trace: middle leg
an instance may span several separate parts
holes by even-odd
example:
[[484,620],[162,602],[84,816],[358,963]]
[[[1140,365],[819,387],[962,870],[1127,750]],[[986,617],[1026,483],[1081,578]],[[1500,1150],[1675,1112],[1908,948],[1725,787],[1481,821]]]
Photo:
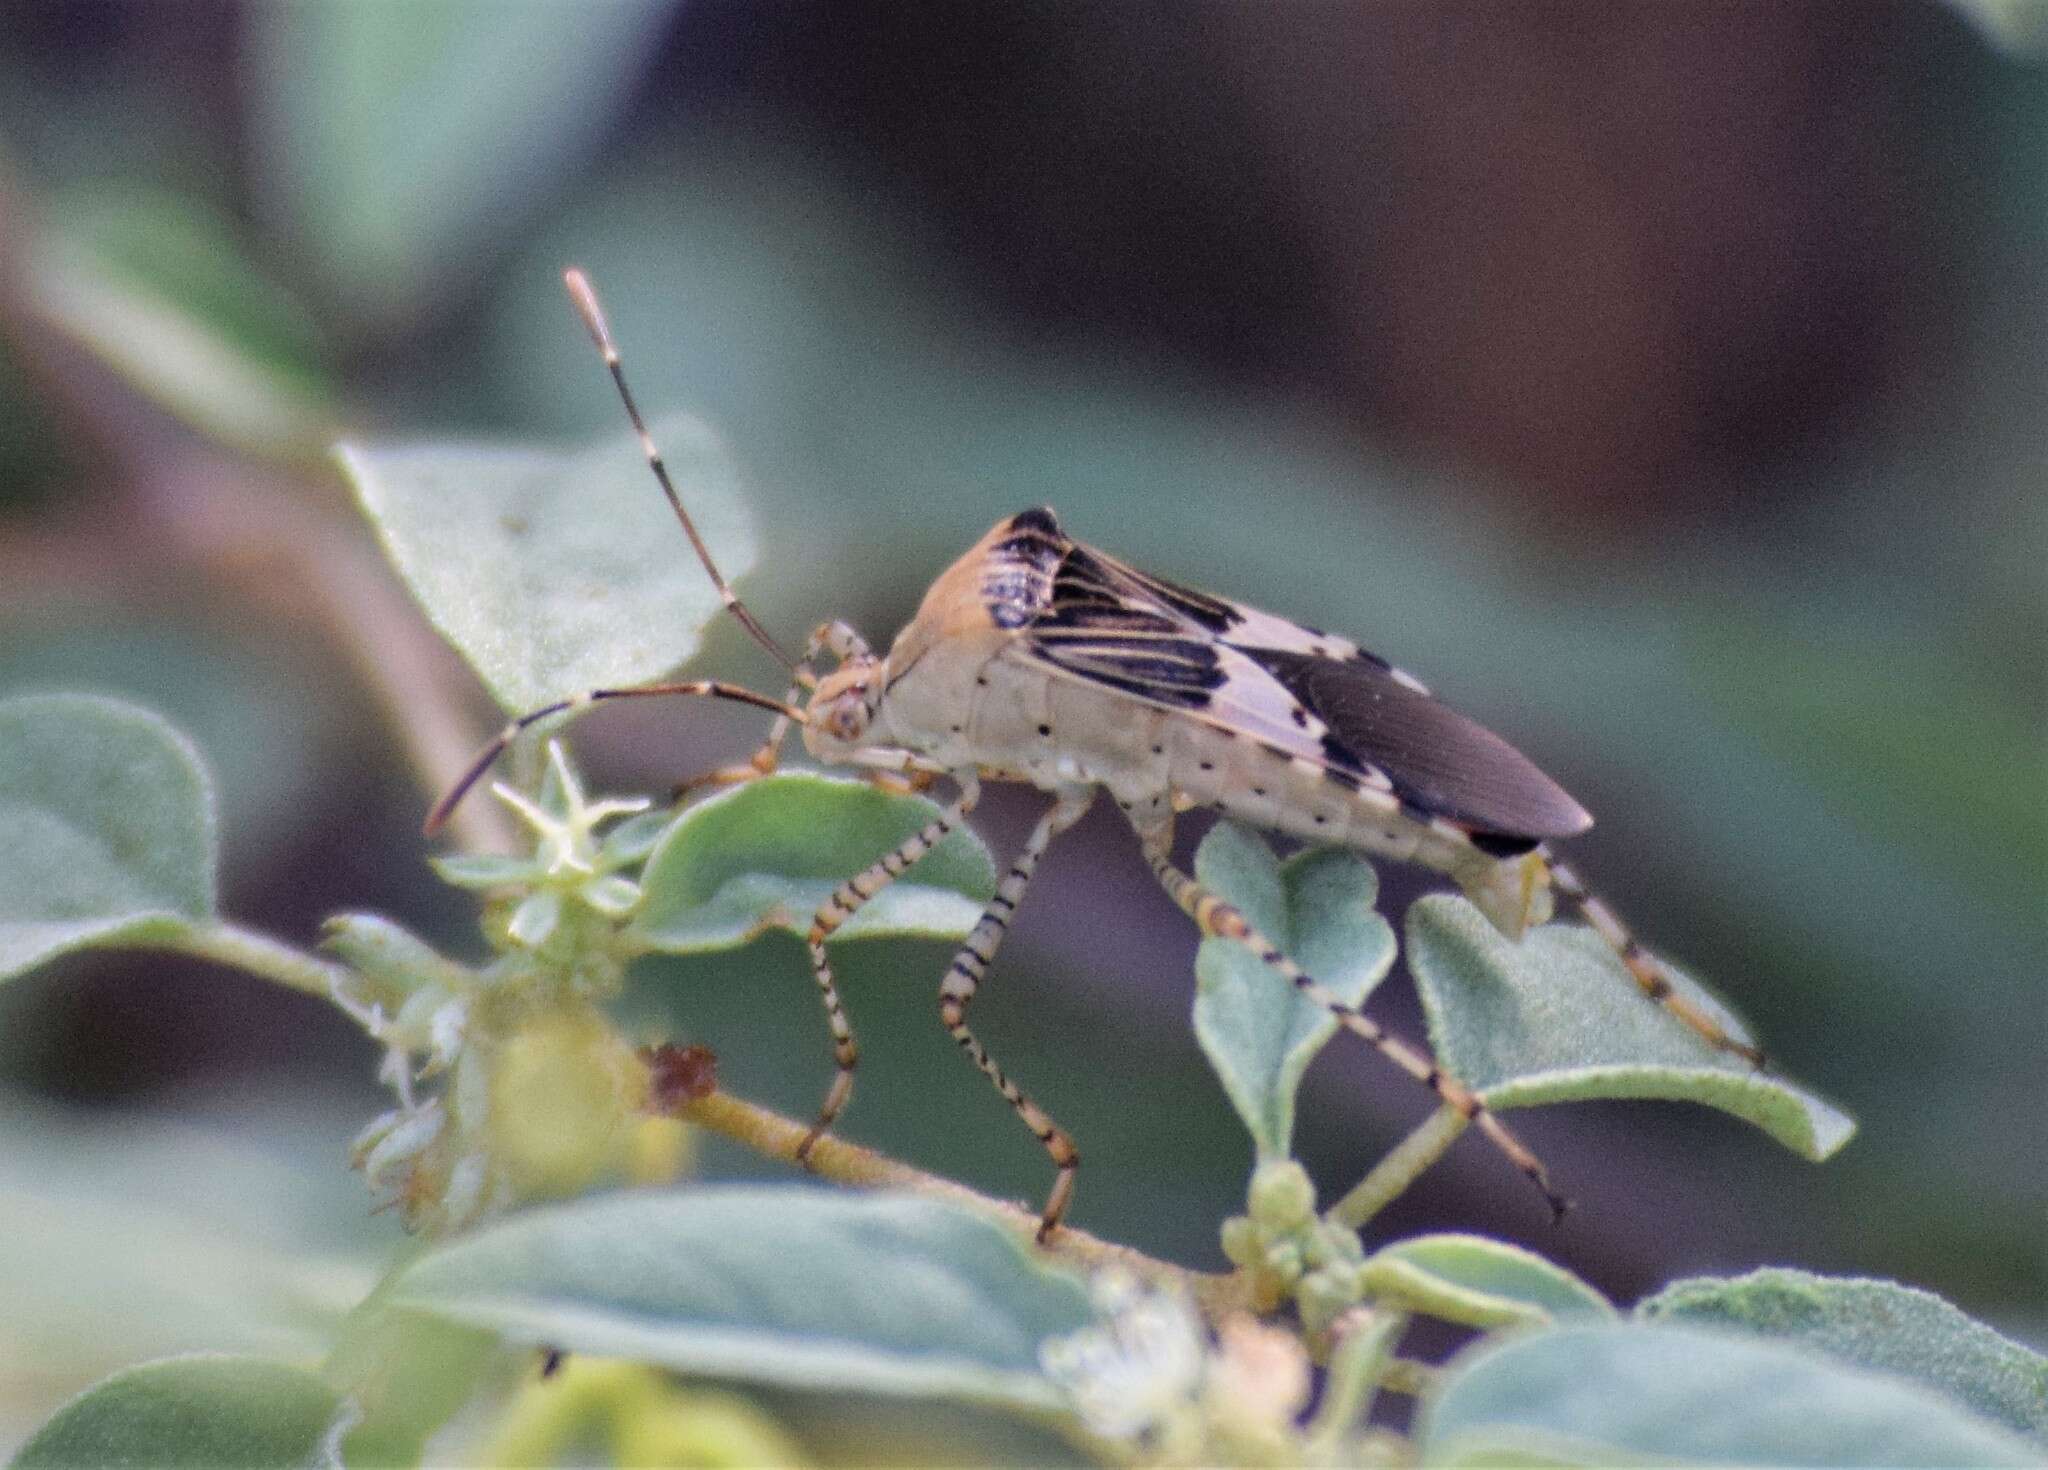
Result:
[[1447,1074],[1426,1052],[1391,1033],[1357,1007],[1347,1003],[1298,966],[1236,908],[1171,863],[1171,822],[1140,834],[1147,862],[1171,899],[1194,920],[1204,937],[1221,937],[1244,945],[1279,977],[1389,1059],[1483,1131],[1494,1145],[1540,1190],[1555,1217],[1562,1218],[1570,1203],[1551,1186],[1543,1163],[1499,1120],[1474,1091]]
[[966,1025],[966,1012],[1048,845],[1086,812],[1095,794],[1094,787],[1062,793],[1037,823],[979,920],[947,970],[939,991],[941,1019],[949,1033],[1045,1148],[1057,1169],[1056,1181],[1043,1208],[1037,1238],[1042,1245],[1057,1228],[1071,1198],[1079,1156],[1071,1137],[1009,1079]]

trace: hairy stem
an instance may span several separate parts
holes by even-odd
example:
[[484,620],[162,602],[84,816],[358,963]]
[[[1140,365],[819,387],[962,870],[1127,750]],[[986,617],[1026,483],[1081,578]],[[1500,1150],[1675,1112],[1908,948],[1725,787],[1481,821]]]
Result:
[[1404,1192],[1425,1169],[1435,1162],[1468,1126],[1469,1120],[1454,1107],[1445,1104],[1376,1164],[1369,1173],[1327,1212],[1328,1218],[1353,1230],[1359,1229],[1397,1196]]
[[1306,1427],[1309,1447],[1316,1458],[1334,1461],[1343,1442],[1365,1425],[1395,1346],[1409,1320],[1407,1313],[1396,1309],[1358,1307],[1345,1314],[1334,1329],[1337,1340],[1332,1350],[1322,1398]]
[[168,948],[231,965],[296,990],[332,1001],[350,973],[345,967],[310,955],[284,942],[229,922],[193,926],[166,944]]

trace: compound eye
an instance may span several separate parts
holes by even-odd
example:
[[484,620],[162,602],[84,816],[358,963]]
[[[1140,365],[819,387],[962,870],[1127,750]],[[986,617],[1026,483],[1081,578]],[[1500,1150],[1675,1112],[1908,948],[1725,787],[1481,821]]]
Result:
[[848,744],[857,741],[864,732],[868,722],[868,717],[864,702],[856,696],[839,699],[825,717],[827,729],[836,740]]

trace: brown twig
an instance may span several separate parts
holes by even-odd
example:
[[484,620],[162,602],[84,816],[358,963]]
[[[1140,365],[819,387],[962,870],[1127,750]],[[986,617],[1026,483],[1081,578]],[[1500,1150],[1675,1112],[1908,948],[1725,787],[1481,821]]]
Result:
[[[827,1134],[816,1141],[808,1155],[808,1169],[823,1178],[857,1187],[898,1189],[961,1204],[993,1219],[1026,1240],[1034,1238],[1040,1221],[1037,1213],[1016,1203],[995,1200],[955,1181],[933,1175],[882,1154]],[[1117,1266],[1149,1279],[1170,1281],[1186,1289],[1212,1318],[1250,1308],[1242,1273],[1218,1275],[1191,1271],[1064,1224],[1044,1248],[1055,1259],[1090,1268]],[[795,1152],[809,1131],[808,1125],[721,1091],[684,1105],[678,1115],[700,1127],[799,1168]]]

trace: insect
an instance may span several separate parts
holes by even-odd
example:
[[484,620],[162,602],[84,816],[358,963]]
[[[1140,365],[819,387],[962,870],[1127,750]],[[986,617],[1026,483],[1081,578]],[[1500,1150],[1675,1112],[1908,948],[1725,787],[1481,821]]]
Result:
[[728,610],[792,675],[783,700],[708,678],[588,691],[517,718],[488,745],[427,818],[430,834],[524,727],[554,714],[621,697],[706,695],[775,711],[767,740],[748,761],[708,779],[739,781],[774,770],[792,725],[814,758],[921,785],[947,779],[955,795],[931,823],[839,886],[812,919],[807,946],[833,1040],[836,1074],[798,1158],[832,1127],[849,1099],[859,1054],[825,946],[834,931],[968,817],[986,780],[1028,783],[1053,797],[946,971],[938,993],[942,1024],[1047,1150],[1057,1174],[1041,1215],[1040,1241],[1057,1229],[1070,1201],[1080,1156],[1070,1136],[1005,1075],[967,1025],[968,1009],[1046,849],[1106,791],[1129,821],[1152,873],[1204,934],[1245,944],[1268,968],[1478,1126],[1560,1214],[1566,1207],[1536,1156],[1469,1090],[1428,1055],[1334,995],[1171,858],[1176,815],[1201,806],[1277,831],[1443,872],[1511,939],[1551,916],[1554,897],[1568,901],[1616,950],[1640,988],[1713,1046],[1763,1065],[1762,1055],[1674,990],[1662,965],[1545,845],[1587,831],[1593,818],[1553,780],[1501,738],[1437,701],[1419,681],[1347,640],[1148,574],[1069,536],[1051,509],[1030,509],[1001,521],[933,583],[913,619],[880,655],[843,621],[820,625],[799,660],[783,652],[722,577],[683,506],[629,389],[602,308],[580,270],[564,279],[613,379],[655,476]]

